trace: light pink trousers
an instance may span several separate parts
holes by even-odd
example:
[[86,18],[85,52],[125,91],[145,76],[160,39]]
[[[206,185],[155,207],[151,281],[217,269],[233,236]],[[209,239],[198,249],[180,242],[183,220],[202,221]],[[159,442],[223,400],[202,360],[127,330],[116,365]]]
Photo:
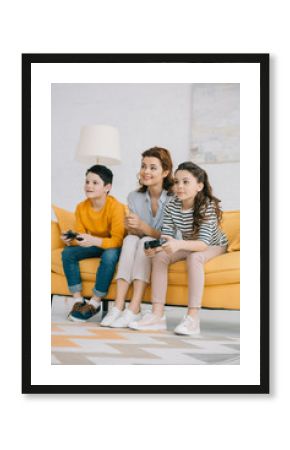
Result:
[[130,284],[135,280],[140,280],[149,283],[150,279],[151,270],[152,262],[152,258],[145,255],[144,250],[144,242],[151,240],[154,238],[146,236],[142,238],[134,235],[129,235],[124,239],[120,257],[117,270],[116,279],[123,279]]
[[186,260],[188,276],[188,307],[200,308],[201,304],[204,286],[204,264],[211,259],[226,252],[227,247],[215,246],[210,246],[205,251],[199,252],[194,252],[181,250],[170,256],[162,250],[153,257],[151,279],[152,303],[165,304],[168,280],[168,265],[181,260]]

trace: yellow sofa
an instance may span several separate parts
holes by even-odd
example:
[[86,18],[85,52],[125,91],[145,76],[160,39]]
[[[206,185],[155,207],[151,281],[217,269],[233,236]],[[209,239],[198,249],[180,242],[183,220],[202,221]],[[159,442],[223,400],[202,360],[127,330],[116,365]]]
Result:
[[[205,286],[202,303],[202,306],[207,308],[230,309],[240,309],[240,215],[239,211],[228,211],[223,214],[222,228],[228,236],[229,242],[228,252],[209,261],[205,266]],[[52,252],[51,259],[51,294],[66,295],[70,295],[67,285],[62,266],[61,253],[64,245],[60,238],[61,231],[65,231],[74,228],[74,214],[59,208],[53,207],[59,222],[51,221],[51,248]],[[168,285],[166,305],[175,305],[186,306],[188,289],[187,284],[187,280],[186,265],[184,260],[170,265],[169,270]],[[99,258],[90,258],[80,262],[80,267],[83,286],[83,296],[90,297],[94,283],[96,271],[99,265]],[[116,282],[113,280],[106,299],[114,299],[116,294]],[[150,302],[150,286],[147,287],[144,297],[144,302]],[[132,292],[130,288],[128,295],[128,301],[131,297]]]

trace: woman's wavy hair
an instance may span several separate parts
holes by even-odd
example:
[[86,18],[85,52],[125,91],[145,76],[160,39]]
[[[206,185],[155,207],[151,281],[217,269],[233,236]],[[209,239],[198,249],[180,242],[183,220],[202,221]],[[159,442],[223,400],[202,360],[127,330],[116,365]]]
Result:
[[222,218],[222,211],[219,205],[221,200],[214,196],[212,192],[212,188],[209,182],[207,172],[200,167],[192,162],[189,161],[179,164],[175,172],[175,173],[180,170],[185,170],[189,172],[196,178],[199,183],[203,183],[203,189],[197,193],[194,199],[193,212],[193,223],[194,237],[198,234],[201,224],[205,219],[205,214],[207,206],[212,202],[217,216],[218,223],[220,223]]
[[[174,181],[173,174],[173,165],[170,153],[167,149],[160,147],[155,146],[147,150],[142,153],[142,158],[147,157],[154,157],[160,160],[162,167],[163,171],[169,171],[168,175],[163,179],[163,189],[167,191],[171,195],[173,192]],[[142,185],[139,180],[140,187],[137,192],[147,192],[147,186]]]

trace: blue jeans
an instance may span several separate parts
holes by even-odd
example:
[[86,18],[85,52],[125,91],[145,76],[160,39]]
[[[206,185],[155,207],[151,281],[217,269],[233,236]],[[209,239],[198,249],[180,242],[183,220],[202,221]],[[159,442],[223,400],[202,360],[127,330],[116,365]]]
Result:
[[80,260],[89,258],[100,257],[101,261],[96,274],[95,286],[92,292],[98,297],[103,297],[106,295],[114,275],[116,265],[118,261],[121,249],[122,248],[116,248],[104,249],[94,246],[89,247],[73,246],[69,246],[64,248],[62,255],[63,266],[69,289],[71,293],[81,292],[82,288],[80,273],[79,262]]

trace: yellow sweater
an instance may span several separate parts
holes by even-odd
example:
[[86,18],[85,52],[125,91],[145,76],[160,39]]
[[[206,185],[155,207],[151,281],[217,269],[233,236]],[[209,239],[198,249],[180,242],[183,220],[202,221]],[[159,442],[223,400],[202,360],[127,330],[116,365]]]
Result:
[[75,231],[79,233],[86,233],[103,239],[101,247],[105,249],[112,248],[121,247],[125,233],[124,220],[125,211],[124,210],[124,205],[122,204],[113,197],[109,195],[106,199],[106,203],[101,210],[95,211],[92,207],[89,198],[77,205],[76,212],[76,227]]

